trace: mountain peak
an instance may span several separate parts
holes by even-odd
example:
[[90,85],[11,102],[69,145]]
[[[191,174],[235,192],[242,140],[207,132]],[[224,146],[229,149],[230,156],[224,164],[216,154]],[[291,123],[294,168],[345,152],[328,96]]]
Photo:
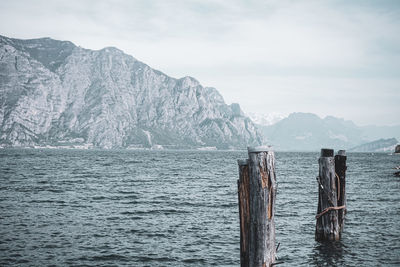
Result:
[[299,112],[289,113],[288,119],[319,119],[321,118],[317,115],[312,113]]
[[230,106],[231,109],[235,117],[236,116],[245,116],[245,115],[241,109],[239,104],[237,103],[232,103]]
[[263,114],[259,113],[250,112],[248,113],[247,113],[253,122],[261,126],[268,126],[276,123],[280,121],[285,118],[287,117],[281,113],[273,112],[267,114]]
[[200,85],[199,81],[194,78],[190,76],[187,76],[183,77],[178,80],[182,85],[184,87],[195,87]]
[[111,46],[107,47],[105,47],[99,50],[99,51],[109,53],[114,53],[123,54],[125,53],[121,50],[115,47]]
[[7,44],[12,46],[16,49],[22,52],[28,53],[31,58],[39,62],[48,69],[53,72],[57,69],[72,52],[76,47],[72,42],[55,40],[48,37],[43,38],[29,39],[17,39],[1,36],[0,44],[2,43]]

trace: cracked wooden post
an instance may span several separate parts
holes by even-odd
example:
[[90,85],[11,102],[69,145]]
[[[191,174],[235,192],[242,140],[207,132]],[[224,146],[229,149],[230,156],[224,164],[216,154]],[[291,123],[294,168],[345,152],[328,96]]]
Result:
[[337,187],[336,189],[337,178],[335,174],[335,164],[333,155],[334,153],[333,149],[321,149],[321,156],[319,159],[319,175],[317,178],[319,190],[318,209],[317,208],[315,239],[319,241],[326,240],[339,240],[340,236],[339,235],[338,212],[339,207],[337,205]]
[[339,150],[337,154],[336,156],[335,154],[335,170],[337,177],[336,185],[338,189],[337,204],[339,206],[344,206],[344,208],[338,210],[338,219],[340,236],[342,235],[344,224],[345,215],[347,211],[346,204],[345,178],[346,174],[347,167],[346,164],[346,160],[347,158],[345,150]]
[[239,169],[238,192],[239,207],[240,229],[240,258],[241,266],[245,267],[249,266],[249,235],[250,217],[249,196],[250,192],[249,185],[249,180],[248,159],[244,160],[238,160]]
[[268,151],[269,147],[256,147],[247,149],[249,157],[248,161],[239,161],[239,168],[240,178],[238,183],[239,189],[239,204],[241,235],[241,266],[252,266],[267,267],[272,266],[275,261],[276,256],[275,239],[275,230],[274,215],[276,192],[275,159],[273,151]]

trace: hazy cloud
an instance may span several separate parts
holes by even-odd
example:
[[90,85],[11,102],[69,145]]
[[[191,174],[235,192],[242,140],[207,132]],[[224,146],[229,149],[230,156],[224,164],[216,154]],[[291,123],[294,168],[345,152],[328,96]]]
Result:
[[290,113],[296,111],[314,112],[320,115],[332,115],[351,119],[360,124],[389,124],[398,123],[400,90],[400,3],[396,1],[245,1],[238,0],[168,1],[159,0],[111,1],[21,1],[0,1],[0,34],[17,38],[35,38],[47,36],[57,39],[70,40],[78,45],[92,49],[100,49],[106,46],[116,46],[153,67],[175,77],[188,75],[196,77],[203,85],[216,87],[223,95],[227,102],[240,102],[245,111],[265,113],[272,112]]

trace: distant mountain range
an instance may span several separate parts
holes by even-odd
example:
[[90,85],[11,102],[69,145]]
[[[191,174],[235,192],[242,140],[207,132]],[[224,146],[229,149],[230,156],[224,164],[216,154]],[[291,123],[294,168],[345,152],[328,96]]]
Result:
[[250,112],[248,113],[246,113],[255,124],[262,126],[269,126],[276,123],[281,120],[288,117],[280,113],[274,112],[273,112],[266,114]]
[[354,147],[349,149],[349,151],[360,152],[394,152],[395,150],[396,145],[400,142],[395,138],[391,138],[389,139],[381,139],[371,142]]
[[156,70],[115,48],[110,47],[95,51],[79,47],[68,41],[59,41],[48,38],[25,40],[14,39],[0,36],[0,146],[35,146],[122,148],[217,148],[221,149],[244,148],[249,145],[259,145],[263,143],[263,138],[253,123],[242,111],[238,104],[227,105],[216,89],[209,87],[203,87],[195,78],[187,77],[179,79],[172,78]]
[[323,119],[312,113],[291,113],[288,117],[283,119],[272,125],[267,126],[257,125],[267,139],[267,143],[273,146],[277,150],[315,151],[324,147],[338,149],[348,149],[383,138],[396,138],[400,141],[400,125],[394,126],[367,126],[359,127],[352,122],[330,116]]

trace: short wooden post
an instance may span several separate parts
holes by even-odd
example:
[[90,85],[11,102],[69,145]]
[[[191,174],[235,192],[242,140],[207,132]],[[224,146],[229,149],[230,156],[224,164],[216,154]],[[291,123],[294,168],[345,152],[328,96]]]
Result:
[[319,175],[317,179],[319,187],[319,196],[317,213],[316,217],[317,221],[316,223],[315,240],[339,240],[338,208],[337,203],[337,196],[335,168],[333,153],[334,154],[333,149],[321,149],[321,156],[319,159]]
[[[254,148],[248,148],[249,161],[239,161],[239,170],[240,176],[238,184],[239,188],[239,205],[241,233],[241,266],[272,266],[276,257],[274,212],[276,192],[277,189],[275,171],[275,159],[273,151],[268,151],[269,147],[256,147]],[[246,177],[246,167],[248,177]]]
[[336,185],[338,189],[337,204],[339,206],[344,206],[344,208],[338,210],[338,219],[340,235],[341,235],[344,227],[344,221],[345,215],[347,211],[346,204],[346,199],[345,182],[347,166],[346,165],[346,160],[347,158],[345,150],[339,150],[337,154],[336,156],[335,154],[335,172],[337,176],[337,178]]

